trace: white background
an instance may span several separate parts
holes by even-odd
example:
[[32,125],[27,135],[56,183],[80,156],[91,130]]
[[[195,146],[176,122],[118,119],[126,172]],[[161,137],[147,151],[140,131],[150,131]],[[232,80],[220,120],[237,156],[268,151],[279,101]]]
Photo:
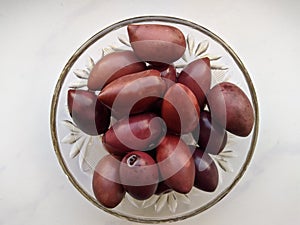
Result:
[[100,211],[79,194],[67,179],[59,165],[53,150],[50,134],[49,121],[50,104],[55,84],[63,67],[69,58],[78,47],[96,32],[117,21],[131,17],[145,15],[165,15],[174,16],[190,20],[206,27],[221,37],[233,48],[243,61],[251,75],[258,94],[260,110],[260,134],[255,154],[249,168],[243,178],[228,196],[212,208],[200,215],[174,224],[245,225],[262,224],[267,225],[300,224],[300,128],[299,117],[300,113],[299,86],[300,79],[299,68],[300,38],[300,1],[294,0],[244,0],[204,1],[200,0],[170,1],[155,0],[147,1],[138,0],[126,1],[107,0],[103,1],[32,1],[1,0],[0,5],[0,102],[1,106],[0,115],[1,140],[0,145],[0,225],[18,225],[22,224],[39,225],[99,225],[134,224],[116,218]]

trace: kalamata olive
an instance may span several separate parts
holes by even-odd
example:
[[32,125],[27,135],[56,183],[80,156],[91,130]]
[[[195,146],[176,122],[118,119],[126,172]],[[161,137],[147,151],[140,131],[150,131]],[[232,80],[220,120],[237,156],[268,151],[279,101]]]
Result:
[[194,130],[199,124],[200,109],[196,98],[192,91],[182,84],[176,83],[169,88],[163,98],[162,106],[161,111],[161,115],[165,122],[169,130],[177,134],[183,133],[182,134],[190,132]]
[[178,29],[174,27],[166,25],[148,24],[144,24],[140,25],[129,25],[127,28],[130,41],[132,47],[135,53],[138,57],[144,61],[152,62],[167,63],[171,63],[179,59],[184,54],[186,47],[185,37],[182,32]]
[[252,129],[254,122],[254,114],[252,106],[248,98],[244,92],[240,88],[234,84],[227,82],[222,82],[211,89],[208,94],[207,99],[211,114],[213,120],[214,118],[230,132],[233,134],[240,136],[245,137],[249,135]]
[[211,82],[211,71],[210,62],[209,58],[200,58],[190,63],[183,69],[179,75],[178,80],[178,82],[183,84],[187,86],[195,95],[198,101],[201,108],[202,110],[204,107],[206,94],[210,88]]
[[164,194],[169,192],[173,190],[165,184],[164,181],[162,181],[158,183],[158,186],[156,190],[155,194],[158,195]]
[[180,193],[188,193],[191,189],[193,187],[195,175],[195,166],[193,158],[188,146],[177,136],[173,135],[166,135],[157,148],[156,160],[158,164],[160,172],[164,182],[167,186]]
[[104,88],[99,94],[98,98],[102,103],[111,108],[113,115],[119,118],[126,116],[130,114],[134,114],[147,111],[147,109],[151,108],[152,104],[162,97],[164,94],[166,89],[166,85],[164,81],[160,76],[160,72],[156,70],[147,70],[145,71],[121,77],[113,81]]
[[125,189],[130,195],[136,199],[140,200],[144,200],[150,198],[156,191],[159,180],[159,175],[158,168],[154,160],[151,156],[144,152],[138,151],[134,151],[127,154],[123,159],[120,168],[120,178],[123,185]]
[[225,129],[216,122],[212,123],[210,112],[203,110],[205,111],[201,111],[200,120],[200,133],[199,131],[197,135],[195,131],[193,134],[195,139],[198,143],[201,149],[205,150],[205,152],[213,154],[217,154],[223,150],[227,142],[227,134]]
[[93,175],[92,186],[94,194],[97,200],[104,206],[108,208],[113,208],[117,206],[122,200],[125,194],[125,191],[123,187],[120,183],[119,172],[120,163],[117,159],[110,155],[106,155],[99,161],[96,167]]
[[112,81],[120,77],[125,75],[142,71],[146,69],[145,63],[138,59],[132,51],[120,51],[114,52],[109,54],[105,56],[96,63],[92,70],[88,79],[88,88],[92,90],[100,90],[106,85]]
[[78,90],[72,89],[68,91],[68,97],[67,95],[68,103],[68,109],[71,116],[75,124],[84,132],[90,135],[99,135],[103,133],[108,129],[110,122],[110,110],[100,102],[97,100],[97,96],[92,92],[87,91],[83,90]]
[[133,115],[128,118],[124,118],[118,121],[110,127],[110,129],[103,135],[102,140],[104,146],[107,151],[112,154],[117,155],[124,155],[129,152],[135,150],[146,150],[152,148],[154,148],[164,133],[164,124],[162,119],[151,113],[145,113],[143,114]]
[[199,148],[196,148],[193,155],[194,160],[196,169],[194,186],[199,189],[204,191],[211,192],[215,191],[218,185],[219,179],[218,170],[214,162],[210,156]]

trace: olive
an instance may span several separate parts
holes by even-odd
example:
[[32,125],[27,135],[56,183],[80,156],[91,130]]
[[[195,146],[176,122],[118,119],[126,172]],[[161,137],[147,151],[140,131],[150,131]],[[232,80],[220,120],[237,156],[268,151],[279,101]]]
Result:
[[220,153],[224,148],[227,142],[227,134],[225,129],[216,122],[212,123],[210,112],[209,112],[205,110],[201,112],[199,126],[200,124],[200,130],[198,133],[194,132],[192,133],[194,137],[201,149],[205,150],[207,153],[216,154]]
[[196,129],[199,124],[200,109],[196,98],[192,91],[182,84],[176,83],[170,87],[164,95],[161,110],[161,115],[165,122],[169,130],[170,131],[177,134],[183,134],[191,132]]
[[100,102],[97,100],[97,96],[92,92],[81,90],[70,89],[68,92],[67,100],[69,112],[75,124],[84,132],[90,135],[99,135],[103,133],[108,129],[110,122],[110,110]]
[[136,25],[132,24],[127,27],[130,42],[135,54],[143,61],[152,62],[165,63],[169,64],[179,59],[184,54],[186,47],[186,43],[185,38],[182,32],[178,29],[174,27],[166,25],[150,24],[146,24]]
[[148,109],[159,99],[164,95],[166,89],[166,85],[164,81],[160,76],[160,72],[156,70],[147,70],[145,71],[121,77],[115,80],[106,86],[100,93],[98,97],[99,100],[108,107],[111,108],[113,115],[119,118],[133,114],[144,112]]
[[164,129],[164,124],[161,118],[152,113],[146,113],[142,114],[134,115],[128,118],[124,118],[118,121],[110,127],[108,131],[103,135],[102,140],[104,146],[107,151],[112,154],[117,155],[124,155],[129,152],[135,150],[147,150],[155,147],[157,143],[163,135]]
[[125,189],[130,195],[136,199],[141,200],[145,200],[151,197],[155,192],[157,188],[159,180],[159,174],[157,166],[154,160],[151,156],[144,152],[138,151],[134,151],[127,154],[122,160],[120,168],[120,178],[123,185]]
[[93,174],[92,184],[92,188],[95,196],[98,201],[104,206],[108,208],[113,208],[117,206],[122,200],[125,194],[125,191],[123,187],[120,183],[119,172],[120,161],[110,155],[106,155],[99,161],[97,165]]
[[188,193],[192,188],[194,183],[195,173],[195,166],[193,158],[189,148],[178,136],[172,135],[166,135],[157,148],[156,160],[158,164],[159,170],[164,182],[167,186],[180,193]]
[[165,181],[160,181],[162,182],[159,182],[157,189],[155,193],[157,195],[159,195],[167,193],[173,190],[163,182]]
[[244,92],[240,88],[234,84],[227,82],[223,82],[214,86],[208,93],[207,98],[208,104],[211,112],[212,120],[216,119],[220,125],[225,127],[227,131],[239,136],[245,137],[249,135],[253,127],[254,123],[254,114],[252,106],[248,98]]
[[88,79],[88,88],[92,90],[100,90],[106,85],[116,79],[120,77],[125,75],[142,71],[146,69],[145,63],[139,60],[132,51],[120,51],[114,52],[106,55],[97,62],[93,68]]
[[203,109],[205,104],[206,93],[209,91],[211,83],[211,71],[210,62],[209,58],[201,58],[196,60],[195,60],[187,65],[181,72],[178,77],[178,82],[183,84],[187,86],[195,95],[199,103],[201,109]]
[[195,177],[194,186],[199,189],[208,192],[213,192],[217,188],[219,180],[218,170],[214,162],[210,156],[199,148],[195,148],[193,156],[195,164]]

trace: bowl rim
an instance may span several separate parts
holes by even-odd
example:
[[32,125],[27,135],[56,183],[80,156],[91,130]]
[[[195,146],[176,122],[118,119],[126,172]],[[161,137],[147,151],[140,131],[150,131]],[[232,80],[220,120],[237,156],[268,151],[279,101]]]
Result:
[[[97,207],[106,212],[119,218],[122,218],[133,222],[157,224],[157,223],[170,222],[174,222],[183,220],[199,214],[213,206],[225,197],[236,185],[244,174],[248,167],[253,156],[258,137],[259,125],[259,112],[257,96],[253,83],[247,70],[241,60],[229,45],[218,36],[206,28],[193,22],[180,18],[168,16],[144,16],[134,17],[122,20],[111,25],[98,32],[87,40],[87,41],[78,48],[65,65],[59,77],[55,87],[51,103],[50,122],[51,136],[54,150],[60,165],[71,183],[87,200]],[[200,207],[183,215],[175,216],[171,218],[157,219],[130,216],[109,209],[101,205],[84,190],[69,170],[64,160],[60,151],[58,137],[57,138],[56,115],[59,97],[66,77],[75,62],[91,45],[110,32],[133,23],[141,23],[144,22],[165,22],[184,25],[203,33],[215,41],[223,47],[225,51],[227,51],[241,71],[245,79],[250,92],[253,107],[255,114],[255,118],[251,143],[249,150],[244,163],[231,184],[212,200]]]

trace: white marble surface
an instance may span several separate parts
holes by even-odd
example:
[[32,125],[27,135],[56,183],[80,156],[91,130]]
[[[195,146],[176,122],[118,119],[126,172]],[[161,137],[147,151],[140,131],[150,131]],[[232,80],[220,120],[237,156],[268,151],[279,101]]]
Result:
[[258,94],[261,118],[260,122],[260,135],[253,161],[241,181],[227,197],[215,206],[200,215],[174,224],[247,225],[257,224],[274,225],[288,224],[295,225],[300,223],[300,158],[299,89],[300,15],[300,2],[295,0],[285,1],[232,0],[212,1],[191,0],[181,1],[142,0],[120,1],[113,0],[105,1],[18,1],[0,1],[0,51],[1,79],[0,86],[1,112],[0,201],[0,225],[17,225],[21,224],[40,225],[84,224],[99,225],[133,224],[110,216],[100,211],[83,198],[70,184],[59,165],[53,150],[50,136],[49,119],[50,103],[56,81],[64,65],[76,49],[91,36],[106,26],[125,18],[142,15],[168,15],[184,18],[203,25],[220,36],[234,49],[244,62],[252,77]]

